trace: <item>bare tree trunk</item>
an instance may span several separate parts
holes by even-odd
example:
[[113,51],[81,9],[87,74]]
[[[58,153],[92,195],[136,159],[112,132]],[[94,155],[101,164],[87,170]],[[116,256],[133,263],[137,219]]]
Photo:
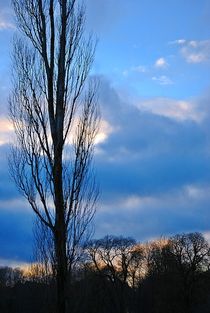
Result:
[[63,230],[60,225],[60,229],[57,230],[57,234],[55,236],[56,259],[57,261],[57,273],[56,277],[57,287],[57,312],[60,313],[64,313],[66,312],[67,304],[68,281],[67,259],[66,250],[66,243],[65,236],[66,236]]
[[64,203],[63,199],[62,180],[62,167],[61,156],[55,166],[55,173],[54,177],[55,183],[55,212],[56,210],[55,223],[54,238],[55,246],[56,254],[55,252],[56,257],[56,261],[57,265],[56,264],[57,272],[56,278],[57,284],[57,313],[66,313],[67,300],[66,296],[67,292],[67,275],[68,271],[67,254],[66,247],[67,243],[67,239],[65,219]]

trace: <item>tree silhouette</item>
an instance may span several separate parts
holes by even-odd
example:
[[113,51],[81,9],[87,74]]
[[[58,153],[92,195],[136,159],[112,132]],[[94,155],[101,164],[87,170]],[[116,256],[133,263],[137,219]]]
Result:
[[80,6],[76,0],[12,0],[18,27],[22,34],[14,40],[14,86],[10,101],[10,115],[16,135],[16,141],[13,147],[10,159],[11,173],[19,189],[28,201],[41,222],[51,233],[56,274],[57,290],[57,312],[62,313],[66,312],[68,304],[68,283],[74,261],[78,250],[88,230],[95,211],[95,204],[98,193],[91,164],[93,153],[94,142],[98,127],[98,114],[96,96],[97,83],[87,79],[93,60],[95,48],[95,43],[91,35],[86,40],[84,35],[85,31],[84,25],[85,17],[84,7]]

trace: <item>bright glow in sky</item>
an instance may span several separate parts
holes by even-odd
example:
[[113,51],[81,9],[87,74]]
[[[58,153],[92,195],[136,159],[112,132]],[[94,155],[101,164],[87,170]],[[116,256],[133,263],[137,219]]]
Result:
[[[131,236],[138,240],[145,240],[161,236],[166,236],[181,232],[199,231],[206,234],[210,233],[210,80],[210,0],[156,0],[86,0],[87,12],[87,28],[95,33],[99,39],[92,75],[100,77],[99,103],[101,107],[102,123],[97,140],[95,161],[96,169],[101,188],[101,195],[95,222],[95,236],[100,237],[109,234]],[[9,94],[11,78],[11,65],[10,61],[12,37],[15,29],[12,18],[12,12],[8,2],[0,0],[0,161],[0,260],[6,260],[24,262],[30,259],[31,227],[32,214],[17,191],[8,175],[7,162],[8,143],[11,139],[12,128],[7,119],[7,101]]]

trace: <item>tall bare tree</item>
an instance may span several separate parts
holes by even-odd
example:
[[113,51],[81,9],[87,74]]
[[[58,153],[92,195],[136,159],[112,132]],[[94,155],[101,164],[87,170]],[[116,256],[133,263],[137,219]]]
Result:
[[14,86],[10,101],[10,116],[13,123],[16,136],[16,141],[13,147],[10,159],[11,172],[18,187],[28,201],[43,225],[49,229],[53,238],[53,248],[55,261],[57,288],[57,312],[64,313],[67,309],[67,295],[68,291],[67,282],[67,277],[70,272],[77,250],[87,231],[94,214],[97,191],[91,164],[93,153],[94,141],[98,127],[98,116],[96,93],[96,83],[87,79],[93,60],[95,49],[95,42],[91,36],[85,39],[85,16],[84,7],[76,0],[12,0],[18,27],[21,33],[14,41]]

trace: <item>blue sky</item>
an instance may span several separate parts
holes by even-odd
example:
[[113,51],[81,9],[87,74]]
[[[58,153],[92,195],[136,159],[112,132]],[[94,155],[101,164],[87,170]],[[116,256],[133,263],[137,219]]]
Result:
[[[130,236],[143,241],[162,236],[167,236],[180,232],[200,231],[210,238],[210,25],[210,0],[203,1],[191,0],[158,0],[87,0],[87,29],[93,31],[99,39],[92,74],[100,78],[99,100],[102,114],[102,124],[95,156],[95,165],[101,191],[95,222],[95,238],[110,234]],[[11,76],[11,42],[14,31],[12,20],[12,12],[8,3],[0,0],[0,168],[0,264],[12,264],[29,261],[31,256],[32,228],[33,214],[24,199],[19,195],[8,174],[7,165],[7,156],[12,135],[11,128],[6,118]]]

